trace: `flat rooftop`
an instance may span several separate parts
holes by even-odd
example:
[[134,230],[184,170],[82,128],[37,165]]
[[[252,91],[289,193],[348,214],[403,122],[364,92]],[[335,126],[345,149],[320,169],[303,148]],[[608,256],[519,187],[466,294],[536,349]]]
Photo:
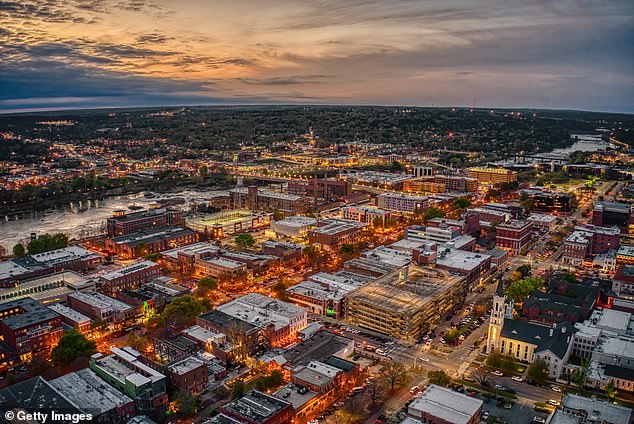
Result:
[[222,407],[222,408],[259,423],[263,422],[285,408],[289,407],[290,403],[284,400],[279,399],[271,395],[260,392],[256,390],[252,390],[240,398],[232,401]]
[[73,292],[67,295],[91,306],[101,309],[111,309],[119,311],[126,311],[133,308],[132,306],[119,300],[113,298],[98,292],[92,293]]
[[172,364],[168,366],[169,371],[175,374],[179,375],[183,375],[187,373],[197,369],[204,366],[204,362],[194,357],[191,356]]
[[123,267],[100,275],[100,279],[107,281],[111,281],[121,277],[146,270],[154,267],[158,267],[158,264],[154,262],[146,260],[140,261]]
[[0,312],[18,309],[20,312],[17,314],[3,319],[2,322],[8,327],[14,330],[20,329],[43,321],[47,321],[59,317],[57,313],[42,305],[38,302],[28,297],[14,300],[0,304]]
[[310,217],[298,215],[294,216],[287,217],[281,220],[275,221],[271,223],[279,226],[294,227],[300,228],[308,226],[316,225],[318,219]]
[[381,281],[372,282],[351,293],[348,297],[351,301],[355,300],[384,309],[395,311],[399,311],[404,314],[416,311],[424,306],[449,289],[465,281],[465,277],[453,275],[443,270],[416,267],[404,282],[393,281],[389,282]]
[[[303,406],[307,404],[311,401],[318,396],[318,393],[310,390],[304,393],[301,392],[299,387],[292,383],[289,383],[279,389],[272,394],[278,398],[281,398],[291,403],[295,411],[301,410]],[[230,424],[228,423],[218,423],[221,424]]]
[[466,251],[456,249],[452,249],[448,252],[444,252],[444,257],[441,251],[438,258],[436,261],[437,264],[451,268],[459,269],[469,271],[476,269],[489,259],[492,257],[482,253]]
[[112,239],[115,244],[126,245],[133,247],[145,242],[146,244],[156,242],[164,239],[168,239],[194,233],[194,231],[188,228],[175,226],[169,227],[158,227],[136,232],[131,234],[119,236]]
[[218,311],[260,327],[273,324],[276,330],[283,328],[291,324],[291,320],[301,316],[306,316],[307,312],[304,308],[256,293],[251,293],[217,307]]
[[77,323],[84,323],[92,321],[90,318],[79,312],[61,304],[57,303],[46,306],[50,309],[56,313],[73,321]]
[[96,410],[101,414],[114,410],[128,404],[133,403],[132,399],[117,390],[105,382],[91,370],[86,368],[54,379],[49,381],[49,384],[65,397],[72,400],[76,405],[80,405],[81,409],[94,414]]
[[629,424],[632,417],[632,409],[610,403],[596,398],[592,399],[572,394],[567,394],[561,402],[562,406],[573,409],[588,411],[588,420],[592,422],[604,422],[614,424]]
[[209,258],[200,260],[222,268],[229,269],[237,269],[247,266],[243,263],[235,260],[224,258]]
[[214,254],[218,253],[221,249],[216,245],[212,243],[206,242],[198,242],[196,243],[161,252],[161,255],[175,260],[178,259],[179,255],[189,256],[200,255],[208,253]]
[[409,410],[423,411],[446,422],[457,424],[466,424],[472,421],[472,417],[479,413],[483,404],[482,400],[459,393],[447,388],[442,387],[432,384],[415,399],[409,406]]

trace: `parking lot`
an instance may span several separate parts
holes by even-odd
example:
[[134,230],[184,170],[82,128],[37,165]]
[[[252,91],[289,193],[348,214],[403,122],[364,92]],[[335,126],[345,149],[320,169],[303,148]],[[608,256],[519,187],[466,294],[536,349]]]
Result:
[[506,409],[502,407],[498,407],[498,402],[494,399],[489,399],[479,394],[475,396],[484,401],[483,408],[483,412],[488,411],[492,417],[493,416],[505,419],[509,424],[530,424],[534,417],[546,418],[547,414],[535,412],[533,409],[532,405],[527,405],[518,403],[514,403],[510,409]]

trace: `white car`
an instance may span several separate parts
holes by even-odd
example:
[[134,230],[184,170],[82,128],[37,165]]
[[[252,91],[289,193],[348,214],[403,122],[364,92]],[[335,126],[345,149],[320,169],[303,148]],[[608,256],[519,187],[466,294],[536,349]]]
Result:
[[502,372],[498,370],[495,370],[490,373],[496,376],[501,376],[499,377],[503,376],[503,373]]
[[419,357],[418,359],[423,362],[428,363],[430,362],[429,358],[423,357]]
[[546,402],[550,405],[555,406],[560,406],[560,402],[556,400],[552,399],[550,399]]
[[522,377],[518,376],[514,376],[513,375],[512,380],[519,382],[522,382],[523,381]]
[[562,391],[560,387],[558,386],[551,386],[552,391],[559,392],[561,392]]

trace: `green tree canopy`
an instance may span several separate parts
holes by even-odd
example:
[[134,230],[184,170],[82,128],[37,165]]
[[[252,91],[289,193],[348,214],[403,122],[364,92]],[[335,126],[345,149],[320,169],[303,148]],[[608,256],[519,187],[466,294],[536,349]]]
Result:
[[543,285],[543,281],[539,278],[528,277],[524,279],[520,280],[513,281],[506,290],[506,294],[510,297],[516,302],[521,302],[529,296],[532,291],[541,289]]
[[471,205],[471,201],[466,197],[457,197],[452,204],[452,209],[465,209]]
[[546,381],[548,377],[548,367],[546,363],[543,359],[539,358],[529,365],[527,372],[527,377],[539,385],[543,385]]
[[174,402],[174,408],[179,415],[186,417],[190,417],[194,415],[200,405],[200,401],[195,397],[188,391],[179,391],[174,394],[173,400]]
[[68,243],[68,238],[65,234],[61,233],[57,233],[53,235],[47,233],[41,235],[36,239],[30,241],[27,246],[29,255],[40,253],[62,248],[67,247]]
[[243,396],[245,391],[245,385],[243,380],[236,380],[234,384],[232,394],[232,398],[234,399],[239,398]]
[[190,295],[185,295],[172,300],[165,308],[160,316],[168,323],[173,323],[178,326],[193,323],[196,316],[208,310],[210,305],[203,300],[198,300]]
[[13,247],[13,254],[18,257],[21,257],[25,255],[26,254],[26,250],[24,246],[20,242]]
[[426,223],[435,218],[441,218],[445,216],[445,212],[440,209],[436,207],[429,207],[423,214],[423,221]]
[[428,371],[429,384],[435,384],[440,386],[447,387],[451,383],[451,379],[447,373],[443,370],[436,371]]
[[56,347],[51,350],[51,359],[56,366],[64,367],[69,365],[78,358],[83,357],[87,358],[96,352],[96,345],[94,341],[87,339],[84,335],[80,334],[77,330],[73,329],[65,333],[60,340]]
[[253,235],[246,233],[242,233],[235,236],[235,242],[237,247],[242,250],[249,248],[255,245],[256,241]]

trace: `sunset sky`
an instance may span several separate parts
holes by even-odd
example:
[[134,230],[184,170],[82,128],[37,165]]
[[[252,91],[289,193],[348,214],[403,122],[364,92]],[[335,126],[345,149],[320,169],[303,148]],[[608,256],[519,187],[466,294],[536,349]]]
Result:
[[398,104],[428,106],[532,107],[634,112],[634,1],[546,0],[503,1],[467,0],[315,0],[293,1],[263,0],[0,0],[0,110],[162,105],[315,103],[342,104]]

